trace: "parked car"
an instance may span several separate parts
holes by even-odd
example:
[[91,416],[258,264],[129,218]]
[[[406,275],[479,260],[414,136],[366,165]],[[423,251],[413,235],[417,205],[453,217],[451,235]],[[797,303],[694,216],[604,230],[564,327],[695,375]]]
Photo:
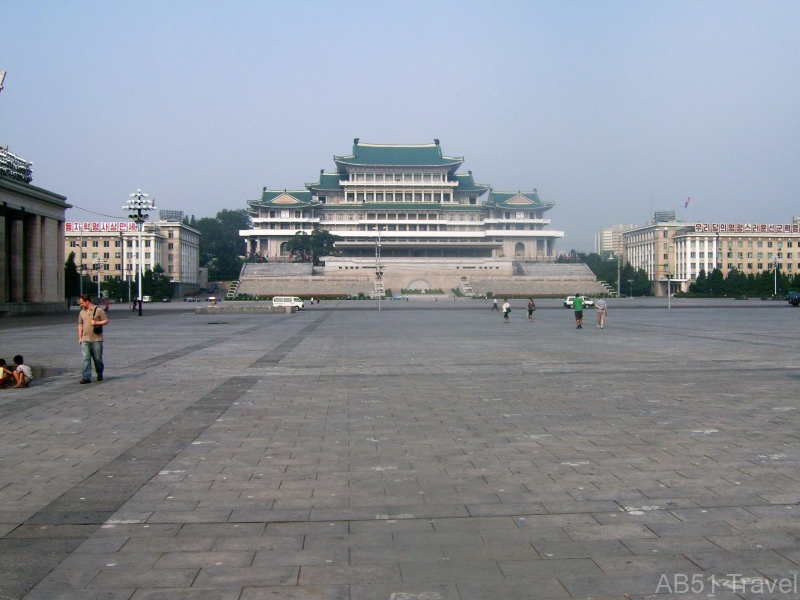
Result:
[[142,297],[142,301],[145,303],[151,303],[152,301],[152,297],[147,295],[146,295]]
[[199,302],[199,299],[193,296],[188,296],[184,298],[185,303],[186,302]]
[[405,295],[399,295],[397,296],[393,296],[392,295],[391,300],[395,301],[407,301],[408,299],[409,298]]
[[[568,296],[563,303],[564,308],[574,308],[574,300],[576,296]],[[585,308],[592,307],[594,306],[594,302],[589,298],[585,296],[581,295],[579,296],[583,298]]]
[[295,307],[299,309],[299,310],[304,308],[304,302],[298,297],[273,297],[273,307]]
[[162,304],[163,303],[170,303],[172,299],[165,297],[161,299]]
[[789,291],[786,295],[786,299],[792,306],[796,306],[800,305],[800,291]]

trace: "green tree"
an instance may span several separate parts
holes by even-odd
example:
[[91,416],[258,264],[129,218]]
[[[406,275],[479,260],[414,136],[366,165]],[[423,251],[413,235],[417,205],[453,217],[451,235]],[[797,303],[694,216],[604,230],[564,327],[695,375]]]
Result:
[[75,253],[71,251],[65,264],[65,294],[66,298],[73,298],[78,296],[80,292],[80,277],[75,260]]
[[315,265],[319,263],[319,257],[324,256],[338,255],[339,254],[335,247],[335,242],[341,238],[325,230],[319,229],[314,229],[310,235],[304,232],[298,232],[291,238],[287,244],[287,249],[291,255],[301,262],[313,262]]
[[714,268],[708,277],[707,281],[708,289],[708,293],[713,295],[715,294],[719,296],[725,293],[725,279],[720,268]]
[[241,261],[239,257],[246,254],[245,242],[239,234],[240,230],[251,229],[252,222],[246,210],[242,209],[236,210],[223,209],[213,218],[188,219],[191,226],[198,230],[201,234],[199,245],[199,263],[201,267],[209,266],[209,280],[226,279],[237,279],[241,267]]
[[147,269],[146,268],[142,282],[143,295],[148,295],[158,300],[162,298],[170,298],[172,294],[172,287],[168,277],[164,273],[164,271],[160,264],[156,264],[153,270]]

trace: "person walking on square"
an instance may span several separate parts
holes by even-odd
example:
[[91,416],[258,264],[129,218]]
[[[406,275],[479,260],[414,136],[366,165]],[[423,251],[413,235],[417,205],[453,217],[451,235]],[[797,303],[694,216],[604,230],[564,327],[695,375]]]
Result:
[[573,306],[575,317],[576,325],[576,329],[582,329],[582,322],[583,314],[584,300],[583,296],[575,295],[573,302]]
[[504,299],[504,302],[502,306],[503,317],[505,323],[509,323],[509,321],[510,305],[507,299]]
[[528,313],[528,320],[529,322],[533,322],[533,313],[536,309],[534,300],[530,297],[529,300],[527,307]]
[[499,311],[498,302],[496,298],[493,301],[493,303],[491,311]]
[[597,315],[598,327],[602,329],[604,328],[604,324],[608,311],[608,306],[606,301],[605,301],[602,296],[595,302],[595,307],[597,310]]
[[24,364],[24,359],[20,354],[13,357],[13,361],[16,367],[12,373],[16,384],[13,386],[16,388],[21,388],[28,387],[33,378],[33,374],[30,366]]
[[84,294],[78,299],[81,307],[78,324],[78,335],[82,356],[82,377],[79,383],[84,384],[91,383],[91,371],[93,361],[98,381],[103,381],[104,364],[102,356],[103,352],[103,326],[108,324],[108,318],[104,310],[94,305],[89,295]]

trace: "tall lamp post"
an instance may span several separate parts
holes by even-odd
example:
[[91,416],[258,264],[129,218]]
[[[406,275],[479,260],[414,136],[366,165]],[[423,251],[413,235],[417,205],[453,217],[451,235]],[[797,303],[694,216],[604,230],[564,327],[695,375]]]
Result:
[[129,218],[133,220],[137,225],[138,235],[138,270],[139,274],[138,291],[138,310],[139,316],[142,316],[142,308],[143,256],[142,231],[144,222],[148,220],[149,216],[148,212],[155,209],[155,200],[150,201],[146,200],[148,194],[142,193],[139,188],[136,193],[130,194],[131,199],[121,208],[129,212]]
[[773,260],[774,278],[774,297],[777,297],[777,285],[778,265],[777,258]]
[[380,239],[381,227],[378,225],[378,236],[376,242],[376,280],[378,283],[378,294],[377,296],[378,310],[381,311],[381,297],[383,294],[382,278],[383,274],[383,269],[380,258],[381,244]]
[[665,277],[667,280],[667,287],[668,305],[668,309],[671,309],[671,280],[673,276],[673,275],[669,273],[665,273]]
[[103,265],[106,261],[105,259],[97,258],[93,259],[93,268],[97,273],[97,297],[98,303],[100,302],[101,292],[100,278]]

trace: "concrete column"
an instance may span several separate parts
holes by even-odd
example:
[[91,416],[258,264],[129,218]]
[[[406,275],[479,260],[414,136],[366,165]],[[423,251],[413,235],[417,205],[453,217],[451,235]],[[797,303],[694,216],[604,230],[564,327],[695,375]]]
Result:
[[25,241],[24,245],[25,259],[25,286],[24,301],[40,303],[43,301],[42,284],[43,279],[42,217],[35,215],[25,217]]
[[6,254],[6,245],[7,233],[6,235],[7,222],[4,209],[0,209],[0,303],[9,301],[9,276],[8,278],[9,265],[8,258]]
[[24,228],[23,213],[16,211],[10,215],[6,215],[11,217],[10,237],[9,278],[9,301],[19,303],[24,302],[25,298],[24,239]]
[[56,301],[62,301],[66,298],[65,281],[65,271],[64,266],[66,261],[65,232],[64,222],[54,220],[55,233],[57,256],[57,280]]
[[59,261],[60,255],[63,251],[63,243],[61,244],[62,252],[58,252],[58,222],[50,218],[41,218],[41,255],[42,259],[41,274],[41,293],[43,302],[58,302],[64,297],[58,298],[59,280],[59,271],[63,275],[63,261]]

